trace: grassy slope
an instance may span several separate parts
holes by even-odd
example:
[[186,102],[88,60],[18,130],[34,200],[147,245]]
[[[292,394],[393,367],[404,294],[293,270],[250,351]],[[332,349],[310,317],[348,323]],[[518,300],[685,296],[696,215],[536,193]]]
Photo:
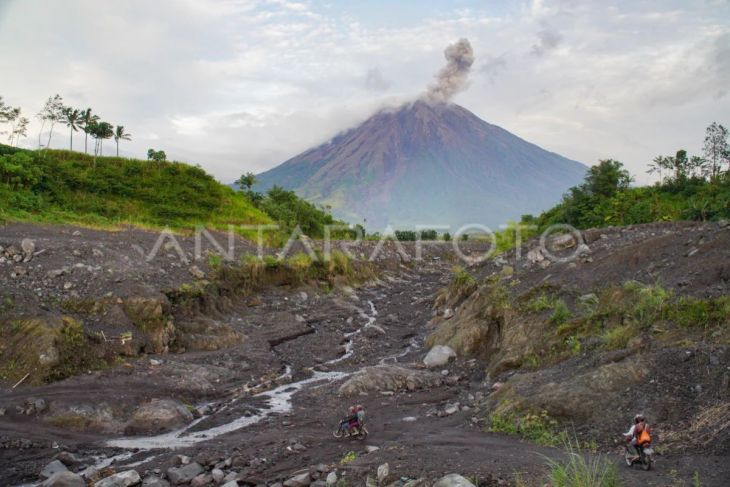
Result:
[[95,165],[92,156],[81,153],[61,150],[23,151],[0,145],[0,220],[69,223],[104,227],[125,224],[154,227],[168,226],[178,229],[190,228],[200,223],[213,228],[227,229],[227,225],[270,223],[272,219],[252,205],[245,195],[219,183],[200,167],[177,162],[158,162],[112,157],[99,157]]

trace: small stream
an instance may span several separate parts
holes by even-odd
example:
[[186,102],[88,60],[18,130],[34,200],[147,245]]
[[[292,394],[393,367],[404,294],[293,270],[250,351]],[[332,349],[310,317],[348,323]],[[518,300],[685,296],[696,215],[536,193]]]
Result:
[[[190,432],[194,427],[209,416],[197,419],[185,427],[175,431],[155,436],[144,437],[121,438],[108,441],[106,446],[131,450],[173,449],[191,446],[257,423],[274,414],[284,414],[290,412],[293,407],[292,399],[295,394],[304,388],[313,384],[336,381],[347,377],[352,374],[348,372],[334,371],[330,372],[314,372],[311,377],[297,382],[282,385],[274,389],[257,394],[253,397],[265,398],[267,406],[258,413],[250,416],[242,416],[228,423],[200,431]],[[355,352],[355,345],[354,338],[369,327],[373,326],[377,318],[377,310],[372,301],[368,301],[369,313],[361,310],[359,315],[367,321],[360,329],[345,334],[346,341],[345,352],[341,357],[325,362],[330,365],[341,362],[351,357]],[[122,461],[127,459],[131,456],[129,452],[105,459],[95,466],[107,466],[116,461]],[[292,369],[288,366],[280,378],[292,377]],[[228,408],[228,405],[217,412]]]

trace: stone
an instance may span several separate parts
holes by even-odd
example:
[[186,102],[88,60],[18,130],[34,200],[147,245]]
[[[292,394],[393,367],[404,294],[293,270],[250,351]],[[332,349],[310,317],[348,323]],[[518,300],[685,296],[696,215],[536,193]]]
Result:
[[370,445],[369,445],[365,447],[365,452],[368,453],[372,453],[379,450],[380,448],[376,446]]
[[168,481],[159,477],[155,475],[152,475],[145,478],[142,483],[142,487],[169,487],[170,485]]
[[67,466],[71,466],[79,464],[80,460],[76,456],[69,452],[64,451],[59,453],[56,458],[60,461]]
[[225,477],[225,473],[220,469],[218,468],[214,468],[211,472],[211,473],[213,480],[217,483],[221,483]]
[[383,463],[385,464],[380,465],[377,470],[377,479],[379,484],[381,484],[386,480],[389,475],[389,464],[387,463]]
[[239,487],[239,485],[237,481],[236,480],[232,480],[222,485],[222,487]]
[[338,480],[337,474],[333,471],[328,474],[326,478],[326,486],[328,487],[332,487],[336,485]]
[[161,399],[152,401],[139,407],[133,414],[125,429],[125,434],[141,434],[158,433],[172,430],[183,426],[189,423],[193,420],[193,414],[180,402],[173,399]]
[[462,476],[457,474],[450,474],[443,477],[434,483],[432,487],[475,487],[474,484]]
[[306,472],[295,476],[287,480],[283,485],[285,487],[307,487],[311,484],[311,480],[309,472]]
[[443,317],[445,319],[449,319],[453,317],[454,316],[454,312],[451,308],[447,308],[444,310]]
[[198,266],[194,265],[189,268],[189,270],[190,274],[197,279],[204,279],[205,277],[205,272],[202,271]]
[[24,258],[26,262],[31,260],[35,251],[36,246],[34,242],[27,238],[22,240],[21,244],[21,248],[24,255]]
[[188,463],[190,464],[180,467],[173,467],[167,470],[167,474],[168,478],[173,485],[179,485],[191,482],[197,476],[204,472],[203,468],[197,463]]
[[440,374],[423,370],[413,370],[398,366],[388,364],[363,368],[348,379],[339,389],[339,395],[349,396],[369,392],[377,392],[385,390],[396,391],[407,389],[408,390],[426,389],[440,386],[443,380]]
[[137,471],[133,470],[117,473],[96,482],[95,487],[129,487],[137,485],[142,481]]
[[42,483],[40,487],[86,487],[86,484],[82,477],[69,471],[59,472],[53,475]]
[[444,414],[447,416],[452,415],[458,412],[459,410],[459,404],[457,403],[455,404],[448,404],[444,410]]
[[68,471],[67,467],[59,460],[55,460],[46,465],[39,475],[41,480],[45,480],[60,472],[64,472]]
[[545,260],[544,256],[539,248],[537,248],[530,250],[527,254],[527,259],[532,263],[539,263]]
[[456,357],[456,353],[451,347],[442,345],[436,345],[431,349],[423,360],[423,363],[429,368],[441,367],[449,363],[451,359]]
[[213,483],[213,479],[212,475],[208,474],[200,474],[193,479],[190,483],[190,487],[202,487],[207,486]]

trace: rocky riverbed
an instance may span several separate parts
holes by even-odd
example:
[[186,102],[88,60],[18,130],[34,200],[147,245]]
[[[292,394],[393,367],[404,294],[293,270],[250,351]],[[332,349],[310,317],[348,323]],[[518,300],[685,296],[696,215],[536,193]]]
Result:
[[[360,484],[371,486],[424,486],[512,485],[516,478],[541,479],[546,457],[560,458],[562,450],[536,446],[512,436],[485,432],[483,407],[501,385],[495,376],[487,374],[488,357],[457,355],[445,348],[429,354],[424,341],[444,320],[459,319],[459,309],[434,308],[434,300],[453,277],[448,248],[431,249],[420,262],[407,262],[391,247],[378,265],[378,277],[358,287],[339,285],[329,289],[314,285],[268,287],[214,309],[201,309],[196,317],[207,325],[196,339],[205,341],[206,329],[226,327],[229,346],[194,347],[174,353],[144,349],[121,360],[120,364],[43,385],[5,383],[0,400],[0,484],[95,485],[104,486],[237,485],[297,487]],[[156,237],[135,230],[115,235],[81,229],[47,229],[10,227],[0,231],[0,244],[22,246],[22,238],[32,238],[37,251],[47,248],[52,259],[77,259],[64,244],[87,249],[118,244],[114,251],[100,250],[113,261],[122,263],[136,245],[153,245]],[[689,452],[659,457],[656,473],[621,470],[625,485],[668,485],[676,479],[687,481],[699,471],[704,485],[723,485],[730,473],[723,457]],[[16,258],[2,268],[5,290],[12,290],[15,310],[44,305],[52,315],[56,289],[47,273],[62,263],[37,254],[25,264],[36,266],[41,285],[26,280],[30,273],[15,277]],[[171,252],[166,258],[178,264],[173,272],[163,263],[140,263],[130,257],[130,273],[122,273],[122,282],[138,279],[155,292],[194,279],[191,266],[206,274],[206,262],[181,264]],[[350,404],[365,406],[369,436],[365,441],[333,438],[332,432]],[[116,286],[104,277],[113,266],[94,261],[100,270],[76,289],[78,299],[98,291],[124,301],[135,295],[134,287]],[[91,323],[113,332],[108,314]],[[618,446],[608,457],[619,463]],[[174,316],[175,325],[185,317]]]

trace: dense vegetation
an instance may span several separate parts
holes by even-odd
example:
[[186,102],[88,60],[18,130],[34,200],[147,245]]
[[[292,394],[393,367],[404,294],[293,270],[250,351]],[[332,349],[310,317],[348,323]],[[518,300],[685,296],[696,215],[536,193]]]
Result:
[[92,156],[76,152],[56,150],[28,151],[0,145],[0,219],[42,221],[104,225],[127,223],[180,228],[201,224],[222,228],[229,224],[270,223],[270,218],[262,211],[254,207],[246,197],[221,184],[199,167],[177,162],[149,161],[111,157],[99,158],[95,164]]
[[714,123],[707,130],[703,157],[689,156],[685,150],[680,150],[673,156],[658,156],[650,165],[649,173],[658,173],[661,181],[650,187],[631,187],[632,178],[621,162],[609,159],[601,161],[590,169],[583,184],[570,189],[560,204],[544,212],[540,216],[524,215],[521,223],[537,226],[539,230],[558,223],[565,223],[580,228],[635,224],[659,221],[686,220],[707,221],[730,217],[730,149],[728,145],[728,131],[721,125]]

